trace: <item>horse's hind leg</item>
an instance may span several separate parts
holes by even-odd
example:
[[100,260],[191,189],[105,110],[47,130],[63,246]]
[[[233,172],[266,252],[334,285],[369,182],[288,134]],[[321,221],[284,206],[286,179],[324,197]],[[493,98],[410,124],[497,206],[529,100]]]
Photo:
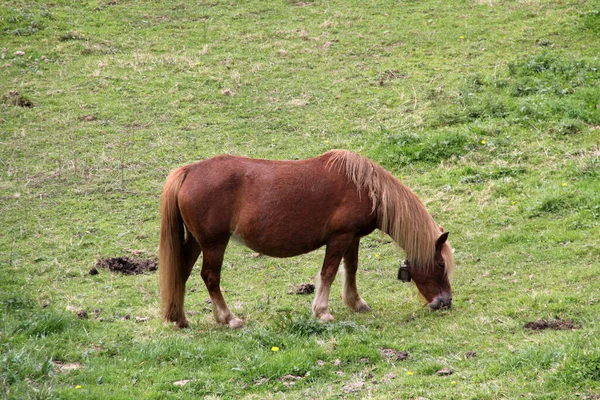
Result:
[[360,312],[369,311],[370,309],[369,305],[359,296],[356,284],[356,275],[358,263],[359,238],[355,238],[352,244],[348,249],[343,258],[343,269],[344,275],[342,293],[342,299],[345,305],[355,311]]
[[319,284],[312,306],[312,311],[314,316],[323,322],[328,322],[334,319],[329,310],[328,303],[331,285],[334,280],[339,267],[340,261],[347,250],[352,237],[346,235],[344,236],[339,236],[332,240],[327,244],[325,257],[319,278]]
[[201,275],[206,285],[213,306],[213,310],[216,321],[220,324],[227,325],[232,328],[239,328],[243,327],[243,321],[238,318],[231,312],[227,306],[220,289],[220,276],[224,254],[227,242],[215,245],[208,247],[202,246],[203,260]]
[[199,257],[201,251],[201,247],[191,233],[188,231],[186,236],[186,240],[184,244],[185,258],[185,262],[184,279],[186,283],[191,273],[195,263]]
[[185,258],[181,273],[182,284],[179,288],[180,292],[178,295],[181,299],[180,301],[181,307],[176,310],[177,312],[172,313],[170,316],[170,320],[176,322],[176,326],[180,328],[187,328],[189,325],[185,315],[184,308],[183,308],[185,292],[185,285],[190,275],[194,265],[198,258],[201,252],[200,246],[193,236],[188,231],[184,245],[184,251],[183,253]]

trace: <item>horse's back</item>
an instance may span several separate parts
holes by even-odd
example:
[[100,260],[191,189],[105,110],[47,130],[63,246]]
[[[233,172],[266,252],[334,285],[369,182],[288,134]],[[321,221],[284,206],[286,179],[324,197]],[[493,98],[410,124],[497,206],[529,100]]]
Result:
[[233,235],[255,250],[269,255],[280,256],[296,255],[310,251],[323,245],[332,229],[359,229],[351,226],[352,221],[359,221],[362,214],[371,223],[372,216],[368,217],[370,206],[360,194],[340,173],[327,167],[327,157],[322,156],[310,159],[293,161],[280,161],[262,160],[231,156],[218,156],[189,166],[189,171],[179,197],[179,204],[184,221],[197,239],[215,240]]

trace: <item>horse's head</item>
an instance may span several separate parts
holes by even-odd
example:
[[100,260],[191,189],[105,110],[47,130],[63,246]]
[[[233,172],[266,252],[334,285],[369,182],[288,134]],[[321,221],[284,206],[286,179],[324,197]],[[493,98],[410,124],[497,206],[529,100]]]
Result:
[[435,310],[442,308],[450,308],[452,303],[452,293],[448,273],[453,263],[452,249],[447,241],[448,236],[448,232],[444,232],[436,241],[435,246],[434,266],[430,267],[415,265],[408,261],[407,265],[410,276],[415,283],[420,292],[427,300],[429,308]]

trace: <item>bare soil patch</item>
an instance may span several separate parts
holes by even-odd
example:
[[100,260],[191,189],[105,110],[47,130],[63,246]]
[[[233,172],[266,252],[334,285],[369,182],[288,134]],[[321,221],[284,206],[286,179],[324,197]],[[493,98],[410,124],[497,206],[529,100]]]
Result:
[[573,330],[578,329],[581,327],[573,321],[556,319],[557,320],[540,320],[529,322],[524,325],[524,328],[530,330],[537,331],[549,329],[554,330]]
[[409,353],[404,351],[399,351],[389,348],[381,348],[380,351],[381,356],[387,359],[391,359],[397,361],[401,361],[405,360],[409,357]]
[[474,351],[467,351],[465,354],[465,358],[469,359],[470,358],[475,358],[477,357],[477,353]]
[[93,275],[97,274],[99,268],[108,268],[111,273],[120,273],[124,275],[133,275],[142,274],[146,272],[153,272],[157,270],[157,261],[149,259],[131,259],[127,257],[116,257],[114,258],[109,258],[97,260],[94,268],[91,269],[89,273]]
[[447,368],[443,368],[435,372],[436,375],[441,376],[448,376],[453,374],[453,372],[451,369]]
[[303,295],[310,294],[314,293],[315,289],[315,285],[311,283],[304,283],[299,285],[299,286],[292,289],[289,289],[287,293],[290,294],[294,294]]
[[34,106],[32,102],[28,99],[19,94],[17,91],[9,91],[7,95],[2,95],[2,101],[7,104],[13,105],[26,108],[33,108]]
[[65,363],[61,361],[55,360],[57,361],[52,361],[52,362],[54,366],[54,370],[57,372],[65,372],[75,370],[77,370],[81,368],[81,364],[76,362],[74,363]]

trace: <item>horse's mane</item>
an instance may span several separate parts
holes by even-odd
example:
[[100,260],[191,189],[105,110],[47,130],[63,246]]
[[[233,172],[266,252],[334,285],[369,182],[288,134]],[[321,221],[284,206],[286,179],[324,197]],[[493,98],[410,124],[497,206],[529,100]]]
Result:
[[[322,156],[328,158],[327,165],[331,168],[335,168],[345,175],[349,181],[356,185],[358,190],[366,190],[371,200],[373,211],[377,213],[378,228],[389,235],[406,253],[408,259],[411,264],[425,269],[434,268],[435,243],[442,232],[417,196],[406,186],[391,174],[375,163],[362,156],[347,150],[331,150]],[[453,258],[452,251],[449,245],[443,245],[442,254],[446,263],[446,272],[450,272],[453,267]]]

